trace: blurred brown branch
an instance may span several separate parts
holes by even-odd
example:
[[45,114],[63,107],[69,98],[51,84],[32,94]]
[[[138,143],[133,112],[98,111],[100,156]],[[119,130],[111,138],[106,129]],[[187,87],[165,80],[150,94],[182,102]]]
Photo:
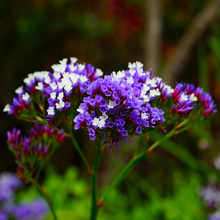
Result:
[[163,72],[164,80],[167,84],[173,84],[179,72],[179,71],[183,66],[187,60],[188,56],[189,58],[189,53],[191,49],[196,43],[202,34],[207,28],[213,20],[214,20],[218,17],[219,13],[220,0],[212,0],[204,9],[204,10],[197,15],[192,22],[190,26],[186,31],[179,43],[176,47],[165,68]]
[[157,75],[158,64],[160,59],[160,52],[161,32],[161,18],[160,1],[158,0],[147,0],[145,1],[146,13],[146,26],[145,30],[146,30],[144,38],[144,62],[146,69],[148,69],[152,68],[154,73],[152,74]]

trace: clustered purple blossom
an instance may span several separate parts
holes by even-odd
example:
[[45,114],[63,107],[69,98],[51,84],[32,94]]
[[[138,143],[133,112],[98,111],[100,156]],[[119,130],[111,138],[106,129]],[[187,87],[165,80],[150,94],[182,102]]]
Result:
[[202,115],[206,116],[217,111],[215,108],[216,106],[210,95],[210,94],[204,92],[202,91],[204,90],[199,87],[195,88],[194,84],[189,84],[177,83],[173,93],[172,96],[174,105],[173,106],[171,110],[172,113],[177,113],[186,114],[193,110],[196,105],[196,102],[201,105],[202,110],[203,108]]
[[32,127],[28,137],[20,137],[20,130],[15,128],[11,131],[13,132],[8,131],[7,134],[8,139],[8,143],[15,156],[15,161],[19,164],[18,171],[18,176],[22,179],[26,179],[26,169],[31,169],[30,172],[33,173],[41,163],[45,162],[53,151],[55,146],[59,143],[63,141],[65,135],[60,132],[53,129],[47,126],[40,125],[35,123],[33,129]]
[[38,220],[43,219],[44,216],[48,213],[49,209],[49,208],[46,203],[42,200],[38,198],[34,201],[27,203],[16,204],[15,200],[14,191],[17,189],[22,187],[22,183],[21,182],[16,175],[9,173],[5,173],[0,175],[0,220],[8,220],[12,218],[18,220]]
[[116,74],[114,71],[110,76],[105,76],[103,80],[100,78],[90,84],[87,91],[88,97],[84,98],[78,109],[79,115],[76,116],[74,120],[75,124],[75,129],[79,129],[81,127],[88,131],[91,140],[95,140],[97,138],[103,137],[105,143],[109,143],[111,151],[113,145],[118,146],[119,141],[127,141],[127,135],[139,134],[150,130],[158,124],[163,123],[165,120],[163,110],[156,107],[152,107],[149,101],[161,94],[158,88],[161,84],[161,79],[151,77],[151,73],[147,73],[143,71],[142,64],[137,62],[130,65],[130,70],[124,71],[120,71]]
[[[152,76],[152,69],[149,73],[143,70],[143,64],[137,62],[128,64],[129,70],[123,70],[116,73],[114,71],[111,75],[107,75],[103,78],[100,78],[91,83],[87,90],[88,97],[85,97],[77,110],[79,113],[74,119],[76,129],[82,128],[88,132],[91,140],[103,138],[105,143],[109,143],[112,151],[112,145],[118,146],[119,141],[126,141],[128,135],[132,135],[144,133],[158,126],[164,125],[165,119],[167,117],[183,116],[190,113],[196,105],[200,104],[203,110],[202,115],[205,116],[216,112],[215,105],[211,97],[208,93],[203,92],[201,88],[195,88],[193,84],[186,84],[178,83],[174,89],[164,83],[161,78]],[[174,123],[174,120],[170,120],[166,123]],[[167,109],[166,107],[172,105]]]
[[37,72],[28,75],[28,77],[24,79],[26,86],[24,89],[22,86],[15,90],[17,97],[13,99],[13,104],[7,104],[3,111],[8,112],[8,114],[21,115],[21,113],[30,114],[32,110],[36,111],[36,109],[31,109],[34,107],[31,103],[31,101],[39,104],[39,94],[46,98],[48,102],[47,115],[47,120],[50,121],[55,117],[56,110],[63,112],[65,109],[69,108],[71,104],[75,104],[72,98],[74,93],[75,100],[80,97],[85,93],[87,88],[90,83],[99,77],[103,74],[101,70],[95,68],[89,64],[80,64],[76,63],[77,59],[75,58],[70,58],[71,61],[69,65],[66,59],[61,60],[59,64],[52,65],[53,73],[47,72],[48,71]]
[[202,187],[199,193],[206,206],[210,208],[215,209],[219,207],[220,203],[220,188],[217,182],[211,182],[206,185],[207,186]]
[[208,220],[220,220],[220,211],[218,211],[214,213],[209,216]]

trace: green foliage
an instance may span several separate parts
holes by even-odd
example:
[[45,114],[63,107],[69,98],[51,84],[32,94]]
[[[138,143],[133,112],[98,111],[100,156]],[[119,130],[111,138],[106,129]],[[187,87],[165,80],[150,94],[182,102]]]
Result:
[[[151,186],[146,179],[142,177],[135,171],[133,175],[129,175],[128,179],[121,184],[125,187],[122,192],[114,189],[109,195],[101,208],[98,216],[98,220],[124,219],[139,220],[145,219],[152,220],[158,219],[167,220],[201,220],[206,219],[205,217],[204,208],[198,195],[198,187],[201,186],[201,179],[195,172],[188,175],[179,172],[174,169],[170,187],[169,192],[165,192],[163,196],[161,194],[155,187]],[[85,220],[89,218],[90,196],[91,192],[89,187],[84,179],[80,177],[77,169],[73,167],[70,167],[63,176],[57,174],[51,168],[46,171],[46,178],[43,185],[48,191],[57,212],[58,219],[62,219],[69,220],[74,219]],[[37,193],[33,188],[28,188],[25,193],[19,193],[19,200],[31,200],[36,197]],[[52,216],[49,214],[45,220],[51,220]]]

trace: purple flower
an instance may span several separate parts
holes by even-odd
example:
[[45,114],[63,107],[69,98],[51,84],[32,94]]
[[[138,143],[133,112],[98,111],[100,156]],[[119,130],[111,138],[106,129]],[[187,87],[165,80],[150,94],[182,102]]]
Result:
[[[127,136],[130,135],[143,133],[147,127],[148,130],[153,128],[165,120],[163,116],[164,112],[156,108],[157,107],[152,108],[149,102],[147,104],[145,99],[141,97],[141,91],[143,87],[143,82],[147,80],[147,85],[155,90],[157,84],[160,85],[161,80],[159,78],[150,80],[150,74],[145,72],[141,69],[138,69],[139,63],[137,63],[132,71],[120,71],[117,73],[113,72],[110,76],[105,76],[104,79],[98,79],[90,84],[87,94],[90,96],[83,99],[83,102],[77,110],[80,113],[74,118],[75,126],[75,130],[81,127],[89,131],[90,139],[93,140],[102,138],[102,134],[106,132],[107,136],[105,143],[109,143],[111,149],[114,144],[119,149],[118,143],[121,141],[127,141]],[[158,90],[153,93],[146,96],[152,99],[157,96]],[[91,129],[95,131],[96,136],[91,133]],[[142,81],[140,84],[140,77]],[[150,122],[153,122],[153,126]]]

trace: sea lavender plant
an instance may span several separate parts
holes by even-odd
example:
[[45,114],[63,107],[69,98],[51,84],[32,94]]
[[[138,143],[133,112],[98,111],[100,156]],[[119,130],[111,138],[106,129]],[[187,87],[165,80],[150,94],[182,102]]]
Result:
[[[29,137],[19,138],[20,130],[15,129],[11,132],[8,132],[8,141],[9,147],[15,155],[16,161],[18,165],[18,176],[25,182],[31,181],[39,192],[47,201],[55,219],[57,218],[50,199],[44,188],[40,187],[36,180],[43,165],[56,148],[56,146],[65,136],[69,138],[75,147],[86,166],[89,174],[91,175],[92,189],[92,193],[91,220],[95,220],[97,216],[98,210],[102,205],[105,198],[111,191],[132,169],[136,164],[146,157],[147,153],[151,151],[163,141],[175,135],[188,129],[194,124],[199,122],[216,112],[215,105],[211,96],[200,88],[196,88],[191,84],[177,83],[174,89],[164,83],[161,78],[152,76],[152,70],[148,71],[144,71],[143,66],[140,62],[131,63],[127,64],[129,69],[111,73],[110,75],[106,75],[101,79],[102,71],[89,65],[76,63],[77,58],[71,58],[69,65],[66,59],[61,60],[60,63],[52,66],[54,73],[46,72],[38,72],[30,75],[23,81],[27,84],[25,88],[21,87],[15,91],[19,96],[13,99],[13,105],[6,104],[4,111],[14,115],[18,118],[37,123],[31,131]],[[97,195],[97,171],[102,152],[107,145],[110,146],[110,152],[115,145],[119,150],[120,141],[127,142],[129,136],[139,136],[139,137],[133,158],[128,163],[102,196],[98,200]],[[89,136],[91,141],[97,141],[97,149],[93,167],[90,166],[75,139],[73,133],[73,121],[75,130],[82,128]],[[146,137],[148,133],[156,128],[160,128],[166,133],[163,138],[154,143],[153,145],[147,148]],[[61,130],[58,126],[62,123],[66,130]],[[140,150],[141,142],[144,142],[144,147]]]

